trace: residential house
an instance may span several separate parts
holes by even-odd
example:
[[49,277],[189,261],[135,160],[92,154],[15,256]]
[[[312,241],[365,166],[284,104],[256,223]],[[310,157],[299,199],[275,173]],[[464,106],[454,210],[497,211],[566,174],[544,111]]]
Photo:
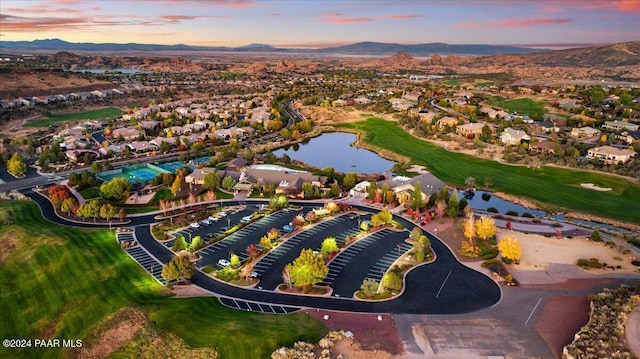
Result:
[[342,99],[338,99],[331,102],[332,107],[342,107],[347,106],[347,101]]
[[360,96],[354,99],[354,101],[355,104],[363,105],[367,105],[372,103],[373,101],[364,96]]
[[529,143],[529,148],[528,146],[529,151],[533,153],[550,154],[555,154],[555,153],[559,146],[561,146],[558,142],[546,141],[533,142]]
[[138,124],[139,127],[146,130],[151,130],[156,128],[159,124],[159,122],[157,121],[151,120],[147,120],[145,121],[139,121]]
[[148,141],[133,141],[129,143],[126,145],[130,148],[129,149],[135,152],[146,152],[150,151],[155,150],[158,148],[156,147]]
[[122,144],[123,145],[110,145],[106,147],[100,148],[98,151],[102,157],[106,157],[112,154],[116,156],[118,156],[125,152],[126,145]]
[[599,147],[596,147],[588,150],[587,159],[592,160],[596,159],[600,162],[605,164],[609,164],[626,163],[630,161],[637,156],[637,152],[627,149],[620,149],[610,146],[603,146]]
[[537,129],[542,132],[547,133],[558,133],[561,129],[557,126],[555,121],[547,120],[538,123],[537,124]]
[[419,117],[420,121],[425,122],[429,124],[431,124],[434,117],[435,118],[437,115],[437,113],[422,109],[419,112],[418,110],[417,116]]
[[627,143],[631,145],[631,144],[640,142],[640,131],[625,131],[621,136],[620,138]]
[[640,125],[639,125],[625,121],[617,120],[613,121],[606,121],[602,127],[606,129],[609,129],[613,131],[621,131],[625,130],[632,131],[637,131],[640,127]]
[[215,168],[211,167],[203,167],[194,169],[192,173],[191,173],[185,177],[185,183],[191,183],[197,185],[202,185],[204,181],[204,177],[207,173],[214,172],[218,172],[218,174],[222,176],[219,177],[223,179],[224,171],[220,171]]
[[456,127],[458,124],[458,119],[450,116],[445,116],[437,121],[437,125],[439,130],[441,130],[447,127],[452,128]]
[[362,181],[355,185],[349,192],[349,196],[359,198],[365,198],[367,195],[367,188],[370,186],[371,182],[367,181]]
[[432,194],[436,193],[446,184],[430,173],[425,173],[412,178],[401,176],[397,176],[387,180],[377,182],[378,188],[380,188],[386,183],[394,193],[399,203],[404,206],[409,207],[414,188],[416,183],[419,183],[419,187],[422,193],[422,199],[426,202]]
[[482,129],[485,125],[485,123],[477,122],[479,123],[470,123],[459,125],[456,126],[456,133],[465,137],[470,138],[474,137],[474,136],[482,134]]
[[408,100],[401,98],[390,98],[389,101],[394,109],[398,111],[405,111],[417,106],[417,103],[413,101]]
[[156,137],[156,138],[148,142],[152,145],[157,147],[158,148],[163,144],[161,143],[165,142],[169,143],[172,147],[176,145],[177,139],[174,137],[169,138],[161,137]]
[[532,139],[525,131],[512,129],[513,128],[509,127],[502,132],[500,136],[501,142],[505,145],[520,145],[524,141],[528,141]]
[[248,163],[248,161],[243,158],[238,157],[231,160],[230,160],[226,163],[226,167],[228,170],[240,172],[241,171],[245,168]]
[[123,127],[125,128],[119,128],[112,130],[111,135],[112,138],[117,139],[121,137],[121,136],[127,141],[131,141],[136,139],[141,135],[145,136],[144,135],[144,131],[139,130],[135,128],[127,127]]
[[595,137],[600,135],[601,131],[588,126],[584,126],[586,127],[576,127],[572,128],[570,135],[571,137],[579,139],[582,138],[590,138]]

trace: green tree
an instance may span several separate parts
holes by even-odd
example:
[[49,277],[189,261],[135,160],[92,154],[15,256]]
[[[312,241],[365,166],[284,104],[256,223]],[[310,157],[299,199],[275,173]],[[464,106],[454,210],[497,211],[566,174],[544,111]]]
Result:
[[235,254],[231,254],[230,259],[230,264],[232,268],[238,268],[240,265],[240,260],[239,256]]
[[105,199],[118,201],[129,197],[131,188],[131,183],[124,178],[120,178],[116,177],[108,182],[104,183],[100,186],[100,190],[102,195]]
[[197,236],[193,237],[188,249],[189,251],[190,252],[194,252],[198,250],[203,244],[203,240],[201,236]]
[[321,170],[321,174],[324,176],[326,176],[329,180],[333,180],[336,176],[336,173],[334,168],[332,167],[326,167]]
[[222,180],[222,184],[221,184],[223,188],[229,191],[233,189],[237,182],[236,180],[229,176],[227,176]]
[[369,298],[373,297],[376,293],[379,287],[379,283],[373,279],[367,278],[365,278],[362,283],[360,288],[362,292],[365,296]]
[[189,260],[188,255],[175,255],[162,269],[162,277],[168,282],[172,280],[182,280],[180,279],[190,280],[194,272],[195,268],[195,264]]
[[303,192],[304,198],[307,199],[314,198],[314,186],[309,182],[303,182],[301,187]]
[[280,132],[280,137],[281,135],[282,139],[287,140],[291,138],[291,133],[287,128],[283,128]]
[[333,183],[331,186],[329,191],[328,192],[327,197],[332,198],[334,198],[340,196],[340,188],[338,184],[337,183]]
[[176,253],[187,249],[187,244],[184,236],[178,236],[175,240],[173,245],[171,249]]
[[327,257],[332,253],[338,252],[339,249],[335,237],[328,237],[323,240],[321,247],[321,251],[322,255],[326,258]]
[[357,173],[350,172],[346,174],[343,180],[343,185],[348,189],[350,189],[354,187],[358,179],[357,174]]
[[92,163],[90,169],[91,173],[97,173],[101,172],[103,168],[102,167],[101,163],[97,162],[93,162],[95,163]]
[[392,271],[385,274],[384,275],[382,279],[382,284],[385,289],[398,291],[398,290],[402,289],[403,281],[403,280],[402,276],[398,273],[394,271]]
[[269,202],[269,207],[274,210],[282,209],[285,208],[289,206],[288,199],[285,195],[278,195],[271,197],[271,198]]
[[209,190],[215,189],[221,187],[221,182],[220,177],[215,171],[213,172],[208,172],[204,175],[203,182],[203,188]]
[[423,234],[422,230],[418,227],[416,226],[411,230],[410,237],[411,238],[415,240],[416,240],[422,236]]
[[378,187],[376,182],[372,181],[367,187],[366,189],[367,193],[367,199],[374,201],[375,198],[378,192]]
[[592,233],[589,238],[594,241],[596,242],[600,242],[603,240],[601,234],[599,230],[595,229]]
[[10,173],[17,177],[23,176],[26,172],[27,168],[23,158],[18,152],[15,152],[7,163],[7,168]]
[[489,187],[493,186],[493,181],[490,176],[489,178],[488,176],[484,178],[484,185],[485,187]]
[[324,259],[320,253],[315,253],[310,249],[303,249],[298,257],[291,263],[287,265],[292,284],[297,287],[307,287],[322,282],[326,277],[328,273],[328,266],[325,264]]
[[420,187],[420,182],[418,181],[414,184],[414,188],[410,199],[410,208],[417,210],[424,209],[426,206],[425,202],[423,198],[423,193]]

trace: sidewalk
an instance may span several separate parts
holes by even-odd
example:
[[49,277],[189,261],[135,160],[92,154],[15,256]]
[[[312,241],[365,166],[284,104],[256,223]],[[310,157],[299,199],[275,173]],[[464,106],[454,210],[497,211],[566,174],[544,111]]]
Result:
[[79,205],[82,205],[86,203],[87,202],[84,198],[76,189],[71,186],[68,185],[68,180],[65,180],[61,182],[62,185],[66,185],[69,189],[71,193],[75,196],[77,200]]

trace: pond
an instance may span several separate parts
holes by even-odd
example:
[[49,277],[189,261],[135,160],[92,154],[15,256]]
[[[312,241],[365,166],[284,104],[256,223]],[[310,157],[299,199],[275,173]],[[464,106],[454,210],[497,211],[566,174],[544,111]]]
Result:
[[318,137],[312,138],[309,142],[280,149],[273,152],[276,156],[280,157],[286,153],[291,159],[304,162],[309,165],[320,168],[332,167],[338,172],[346,173],[353,172],[368,174],[376,173],[381,174],[390,171],[395,162],[383,158],[371,151],[351,146],[352,143],[356,141],[356,135],[349,133],[341,133],[325,133]]
[[468,194],[467,191],[457,191],[458,199],[465,198],[471,208],[475,209],[486,210],[493,207],[503,214],[509,211],[517,212],[520,217],[525,213],[528,213],[538,217],[545,217],[547,213],[541,210],[530,209],[515,203],[501,199],[488,192],[475,190],[471,194],[473,195]]

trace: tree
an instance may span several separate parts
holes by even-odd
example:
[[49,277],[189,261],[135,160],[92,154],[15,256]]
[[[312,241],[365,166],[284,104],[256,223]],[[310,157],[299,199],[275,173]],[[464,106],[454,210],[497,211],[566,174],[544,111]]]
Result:
[[193,237],[188,249],[192,253],[199,249],[203,245],[203,241],[201,236],[197,236]]
[[60,210],[68,215],[71,212],[75,211],[78,205],[78,203],[76,199],[71,197],[72,198],[67,198],[62,201],[60,208]]
[[238,268],[240,264],[240,260],[239,256],[235,254],[231,254],[230,259],[230,264],[232,268]]
[[264,236],[260,238],[259,244],[260,246],[267,250],[269,250],[273,248],[274,244],[268,237],[269,236]]
[[367,193],[367,199],[374,201],[377,194],[378,194],[378,190],[377,183],[372,181],[367,187],[366,191]]
[[350,189],[354,187],[358,179],[357,174],[358,173],[350,172],[346,174],[343,180],[343,185],[348,189]]
[[274,210],[278,210],[289,206],[288,199],[285,195],[278,195],[271,197],[271,198],[269,202],[269,207]]
[[341,193],[339,185],[337,183],[333,183],[330,187],[330,189],[327,195],[327,197],[332,198],[339,197]]
[[398,291],[398,290],[402,289],[403,281],[403,280],[402,276],[398,273],[394,271],[393,271],[386,273],[382,278],[382,285],[383,285],[385,289]]
[[455,207],[449,207],[447,211],[447,215],[452,219],[455,219],[457,217],[458,213],[458,211],[457,206]]
[[117,201],[124,199],[129,197],[131,189],[131,183],[124,178],[117,177],[112,179],[108,182],[104,183],[100,186],[100,190],[102,195],[105,199]]
[[173,245],[171,249],[176,253],[187,249],[187,244],[184,236],[178,236],[175,240]]
[[463,230],[464,236],[470,241],[468,242],[473,244],[474,240],[475,237],[477,233],[474,214],[470,211],[464,223],[464,232]]
[[489,178],[488,176],[484,178],[484,185],[485,187],[489,187],[493,186],[493,181],[490,176]]
[[336,173],[334,168],[332,167],[326,167],[321,170],[321,174],[324,176],[326,176],[329,180],[333,180],[336,176]]
[[422,230],[418,227],[417,226],[413,228],[410,233],[410,238],[416,240],[422,236],[423,234]]
[[338,212],[340,209],[340,208],[336,202],[327,202],[325,206],[328,211],[332,213]]
[[222,181],[222,187],[227,190],[230,191],[236,185],[237,181],[231,177],[230,176],[226,176]]
[[439,217],[437,218],[442,218],[447,208],[447,205],[445,201],[443,200],[437,200],[436,203],[435,214]]
[[297,228],[301,228],[305,223],[305,221],[302,215],[297,215],[291,222],[293,227]]
[[23,158],[18,152],[15,152],[7,163],[7,168],[10,173],[17,177],[23,176],[26,172],[27,168]]
[[172,184],[170,189],[173,196],[175,196],[180,192],[182,185],[183,177],[180,172],[176,177]]
[[189,280],[192,276],[195,269],[195,264],[189,260],[188,255],[175,255],[162,269],[162,277],[168,282],[172,280],[178,280],[182,279]]
[[303,182],[301,187],[304,195],[305,200],[306,199],[313,198],[314,196],[314,186],[309,182]]
[[84,217],[91,217],[95,219],[100,216],[100,212],[101,206],[100,202],[97,200],[92,200],[87,202],[82,206],[83,208]]
[[421,262],[425,260],[425,254],[431,252],[431,243],[429,239],[426,235],[421,235],[416,241],[413,246],[413,247],[416,252],[416,259]]
[[291,263],[287,265],[291,280],[294,286],[299,287],[307,287],[322,282],[326,277],[329,270],[321,254],[317,253],[310,249],[303,249],[298,257]]
[[414,185],[414,187],[413,191],[411,195],[410,204],[410,208],[417,210],[419,210],[425,208],[426,206],[423,196],[423,193],[420,187],[420,183],[418,180]]
[[127,215],[126,212],[127,211],[123,208],[121,208],[118,213],[118,217],[121,221],[125,219]]
[[100,217],[110,222],[113,217],[117,214],[117,210],[116,209],[113,205],[109,203],[104,203],[100,208]]
[[256,245],[256,244],[251,243],[248,247],[247,245],[246,251],[248,255],[252,260],[258,256],[260,251]]
[[286,128],[282,128],[284,129],[280,130],[280,136],[283,138],[281,139],[287,140],[291,138],[291,132]]
[[520,260],[522,253],[521,246],[519,242],[516,238],[510,236],[504,238],[499,242],[498,247],[501,253],[502,257],[516,261]]
[[247,280],[249,280],[251,277],[254,271],[254,266],[251,264],[249,263],[245,265],[240,272],[240,275]]
[[465,179],[465,185],[468,190],[471,190],[475,188],[475,178],[470,176]]
[[496,234],[496,227],[494,219],[490,217],[482,216],[476,223],[476,229],[478,237],[485,241],[492,237]]
[[203,182],[203,188],[209,190],[216,189],[214,188],[219,188],[221,184],[221,181],[219,175],[215,172],[208,172],[204,175]]
[[321,247],[321,252],[325,258],[329,256],[329,255],[333,253],[338,252],[338,246],[335,237],[328,237],[323,240]]
[[599,230],[595,229],[589,237],[592,240],[596,242],[600,242],[603,240]]
[[367,278],[365,278],[362,283],[360,288],[362,292],[365,296],[369,298],[373,297],[376,293],[379,287],[379,283],[373,279]]

